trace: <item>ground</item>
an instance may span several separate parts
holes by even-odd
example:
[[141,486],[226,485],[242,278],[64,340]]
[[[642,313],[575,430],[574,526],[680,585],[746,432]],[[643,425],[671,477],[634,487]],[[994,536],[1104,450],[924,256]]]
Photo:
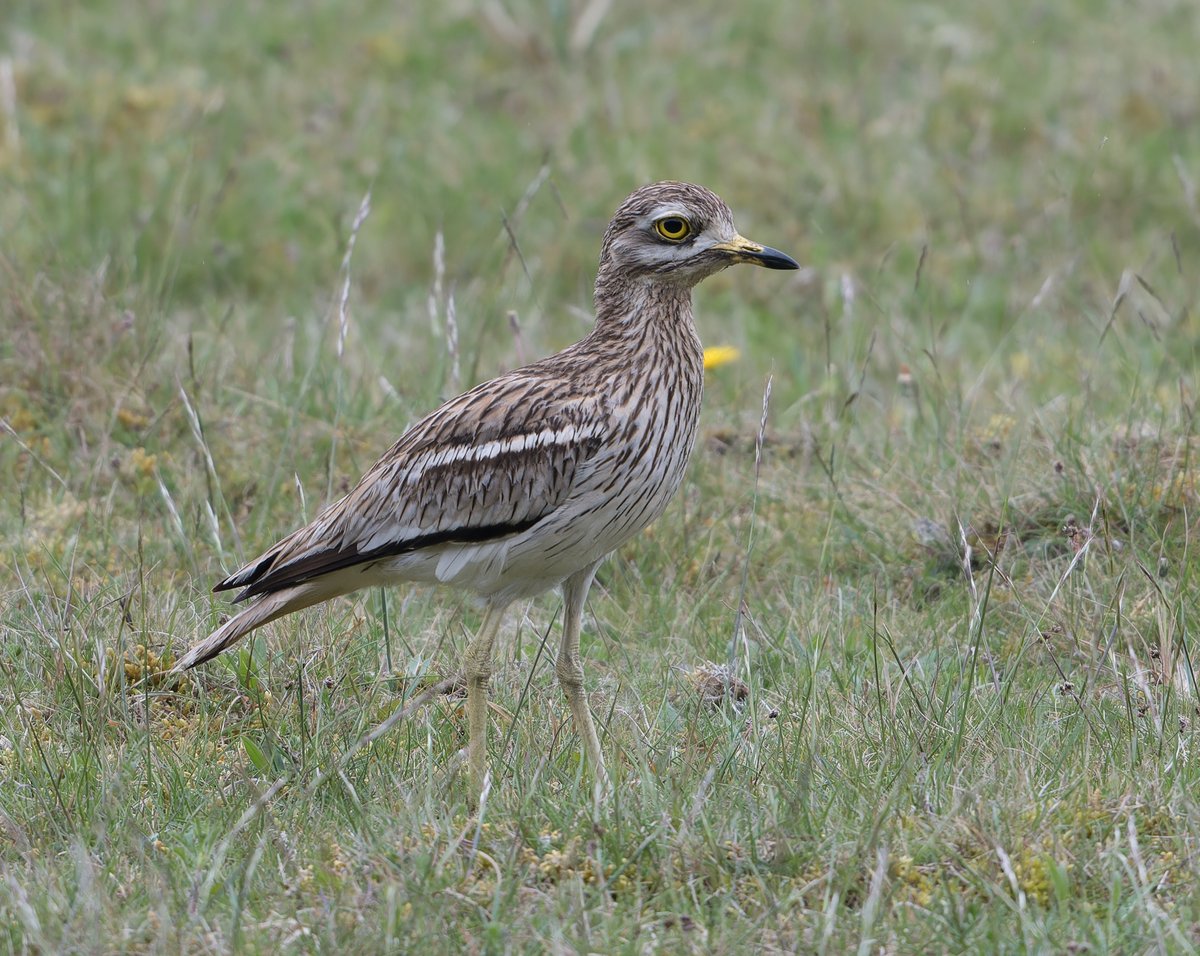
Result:
[[[1200,786],[1192,545],[1200,496],[1195,415],[1200,333],[1200,6],[1187,2],[854,3],[448,0],[442,3],[7,2],[0,20],[0,950],[17,953],[302,952],[1192,952],[1200,947]],[[552,666],[559,601],[551,594],[512,615],[492,682],[494,787],[474,817],[455,755],[465,740],[461,697],[427,692],[452,676],[479,611],[462,595],[418,589],[367,593],[289,618],[181,680],[162,673],[228,610],[210,586],[338,495],[419,415],[460,388],[567,344],[586,332],[598,239],[611,210],[636,185],[662,177],[698,181],[724,196],[745,235],[788,251],[806,266],[792,275],[736,268],[705,284],[695,297],[702,338],[741,357],[709,369],[702,435],[684,491],[661,520],[604,565],[586,614],[585,669],[617,796],[595,808]]]

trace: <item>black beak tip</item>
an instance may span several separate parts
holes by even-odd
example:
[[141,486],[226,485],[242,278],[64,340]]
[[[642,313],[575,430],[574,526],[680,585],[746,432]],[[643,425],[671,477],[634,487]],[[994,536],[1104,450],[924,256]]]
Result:
[[755,256],[758,262],[765,268],[776,270],[798,270],[800,267],[799,263],[785,253],[771,247],[763,247],[762,252]]

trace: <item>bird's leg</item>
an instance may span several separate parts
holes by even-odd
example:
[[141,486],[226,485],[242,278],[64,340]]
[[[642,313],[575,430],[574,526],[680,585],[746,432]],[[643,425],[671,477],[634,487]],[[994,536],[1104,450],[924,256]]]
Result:
[[596,785],[603,796],[608,794],[610,785],[594,723],[589,711],[583,688],[583,672],[579,650],[582,615],[587,595],[598,566],[598,562],[566,579],[562,586],[564,601],[564,620],[563,635],[556,667],[556,672],[572,713],[576,728]]
[[470,785],[469,801],[472,807],[478,807],[483,791],[488,766],[487,753],[487,687],[492,665],[492,650],[495,637],[499,630],[507,604],[489,604],[477,635],[467,649],[464,664],[464,676],[467,686],[467,708],[469,733],[468,758]]

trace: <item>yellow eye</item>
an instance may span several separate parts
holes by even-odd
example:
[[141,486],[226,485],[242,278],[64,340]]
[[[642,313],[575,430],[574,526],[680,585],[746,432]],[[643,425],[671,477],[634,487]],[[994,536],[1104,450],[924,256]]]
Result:
[[656,221],[654,225],[659,236],[671,242],[682,242],[691,232],[691,226],[687,219],[680,216],[668,216]]

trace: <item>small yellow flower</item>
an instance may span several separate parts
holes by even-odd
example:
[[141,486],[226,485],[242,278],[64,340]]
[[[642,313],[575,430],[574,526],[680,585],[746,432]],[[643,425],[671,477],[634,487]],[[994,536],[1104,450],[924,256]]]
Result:
[[740,356],[740,350],[732,346],[725,345],[706,348],[703,357],[705,370],[713,369],[737,361]]
[[157,463],[157,455],[147,453],[144,448],[140,447],[133,450],[130,456],[130,465],[133,470],[145,477],[153,476]]
[[144,428],[149,424],[149,420],[147,416],[139,412],[133,410],[126,407],[121,407],[117,413],[117,419],[123,425],[133,430],[140,430]]

